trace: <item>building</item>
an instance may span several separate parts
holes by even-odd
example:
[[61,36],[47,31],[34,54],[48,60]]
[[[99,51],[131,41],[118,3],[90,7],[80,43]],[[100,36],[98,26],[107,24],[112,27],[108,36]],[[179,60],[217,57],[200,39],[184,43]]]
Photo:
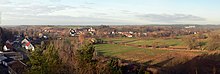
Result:
[[195,28],[197,26],[185,26],[185,28]]
[[88,31],[93,32],[97,31],[96,30],[92,28],[89,28]]
[[26,39],[24,39],[21,41],[22,47],[24,47],[26,50],[30,50],[34,51],[35,50],[33,45]]
[[76,30],[70,29],[70,36],[74,37],[74,36],[78,35],[77,34]]
[[8,39],[6,42],[6,45],[4,45],[3,50],[4,51],[12,51],[13,49],[13,45],[14,43],[9,41]]

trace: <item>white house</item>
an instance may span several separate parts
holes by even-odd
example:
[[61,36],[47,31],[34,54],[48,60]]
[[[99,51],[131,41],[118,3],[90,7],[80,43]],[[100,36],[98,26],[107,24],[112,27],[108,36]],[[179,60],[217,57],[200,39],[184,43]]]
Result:
[[6,45],[4,45],[3,50],[4,51],[10,51],[11,49],[9,47],[8,49]]
[[34,51],[35,50],[33,45],[26,39],[25,39],[21,41],[22,45],[22,47],[26,48],[25,49]]
[[195,28],[197,26],[185,26],[185,28]]
[[11,46],[15,43],[14,42],[10,42],[8,39],[6,42],[6,45],[3,46],[3,51],[9,51],[13,49],[13,46]]
[[71,37],[76,36],[77,33],[76,30],[70,29],[70,36],[73,36]]
[[88,31],[93,32],[97,31],[96,30],[92,28],[91,28],[89,29],[88,30]]

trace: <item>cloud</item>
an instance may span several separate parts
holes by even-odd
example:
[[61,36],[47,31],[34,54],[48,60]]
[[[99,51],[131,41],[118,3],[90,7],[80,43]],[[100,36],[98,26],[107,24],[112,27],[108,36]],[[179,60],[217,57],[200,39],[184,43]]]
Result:
[[137,15],[138,17],[144,20],[146,20],[154,22],[170,23],[176,23],[187,22],[200,21],[204,21],[207,19],[200,17],[196,16],[187,14],[145,14],[143,15]]
[[8,0],[0,0],[0,4],[2,5],[3,4],[11,4],[12,2]]
[[127,10],[119,10],[123,13],[133,13],[131,11]]
[[74,9],[75,7],[63,5],[17,5],[19,6],[15,5],[11,5],[9,6],[0,6],[0,11],[4,13],[5,14],[10,14],[25,15],[39,15],[51,13],[57,11],[68,9]]
[[85,4],[92,5],[96,3],[89,2],[85,2]]
[[62,0],[50,0],[48,1],[55,2],[60,2]]
[[93,9],[93,8],[86,5],[81,5],[78,7],[76,8],[80,8],[83,9],[81,8],[86,9]]
[[[55,16],[49,15],[40,15],[36,16],[32,15],[8,15],[10,16],[6,17],[7,19],[2,20],[2,24],[7,25],[14,25],[16,22],[16,25],[76,25],[74,24],[83,25],[92,24],[96,25],[107,24],[127,24],[127,22],[126,21],[110,19],[103,18],[89,17],[75,17],[59,15],[53,15]],[[14,22],[11,22],[12,21]]]

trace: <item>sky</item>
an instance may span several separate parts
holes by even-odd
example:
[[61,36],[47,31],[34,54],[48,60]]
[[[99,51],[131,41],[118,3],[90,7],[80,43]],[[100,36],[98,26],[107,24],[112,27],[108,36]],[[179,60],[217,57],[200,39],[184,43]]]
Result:
[[99,25],[103,24],[106,25],[134,25],[157,24],[220,24],[220,0],[0,0],[0,15],[1,25]]

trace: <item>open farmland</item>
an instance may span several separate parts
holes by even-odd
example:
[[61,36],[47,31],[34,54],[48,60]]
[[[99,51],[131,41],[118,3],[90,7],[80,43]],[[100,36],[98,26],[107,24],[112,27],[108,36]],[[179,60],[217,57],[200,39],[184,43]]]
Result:
[[114,57],[126,60],[138,62],[140,63],[144,63],[148,62],[148,64],[154,65],[164,61],[164,60],[173,59],[168,62],[167,62],[159,66],[168,66],[189,60],[198,55],[204,54],[208,52],[204,51],[185,51],[175,50],[157,49],[139,48],[138,47],[128,46],[117,44],[97,44],[99,45],[95,45],[97,51],[99,55],[110,56],[110,57]]
[[132,44],[130,45],[143,45],[143,46],[147,45],[151,46],[155,44],[160,45],[176,46],[185,46],[185,44],[183,40],[181,39],[158,39],[160,38],[156,39],[155,38],[149,39],[145,39],[131,38],[110,38],[106,39],[103,39],[103,40],[115,43]]
[[139,40],[131,42],[126,43],[128,44],[141,45],[153,45],[154,43],[163,44],[171,46],[184,46],[184,42],[180,39],[147,39],[145,40]]
[[131,42],[139,40],[135,38],[129,38],[121,37],[119,38],[108,38],[102,39],[106,41],[111,41],[115,43],[124,43]]
[[98,44],[100,45],[96,45],[96,49],[99,50],[97,51],[103,53],[103,55],[110,56],[117,56],[118,55],[127,53],[132,52],[143,52],[143,54],[145,54],[149,56],[153,56],[163,53],[172,52],[168,50],[161,50],[147,49],[134,47],[130,46],[126,46],[114,44]]

